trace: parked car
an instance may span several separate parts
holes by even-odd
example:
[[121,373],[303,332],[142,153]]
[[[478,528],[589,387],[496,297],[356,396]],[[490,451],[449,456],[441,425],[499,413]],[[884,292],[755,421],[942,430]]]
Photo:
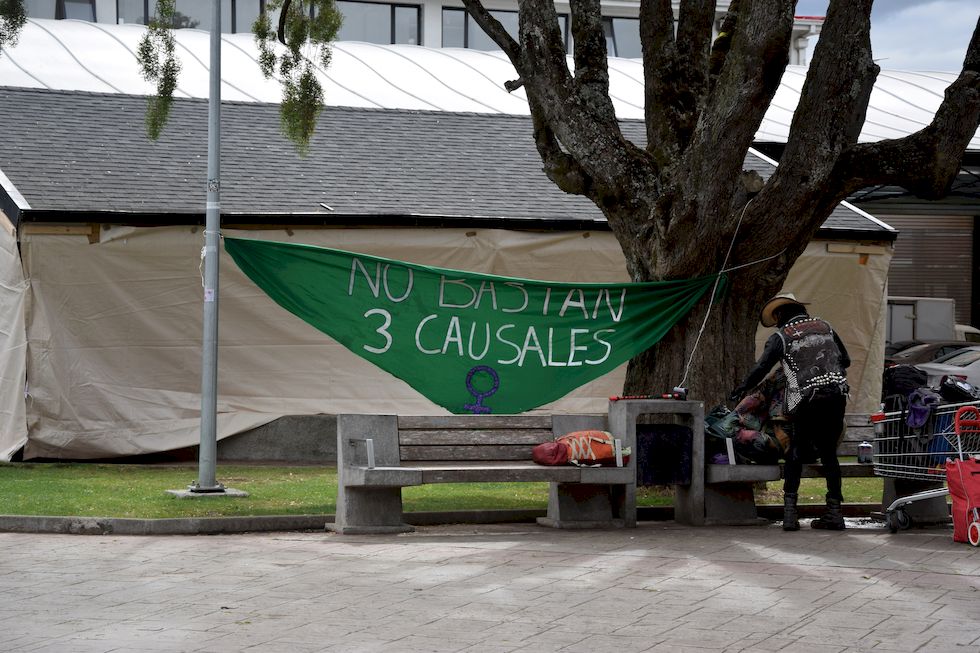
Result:
[[969,325],[957,324],[954,326],[955,336],[959,339],[967,340],[976,343],[980,343],[980,329]]
[[964,340],[951,340],[949,341],[937,341],[921,342],[901,350],[894,354],[885,356],[885,367],[901,364],[919,365],[923,363],[934,362],[939,359],[967,347],[976,346],[976,343]]
[[906,340],[904,341],[899,341],[887,344],[885,348],[885,353],[886,357],[894,355],[904,350],[917,345],[923,344],[923,340]]
[[953,353],[933,362],[915,365],[920,369],[927,372],[929,385],[936,388],[944,376],[948,376],[963,380],[976,387],[980,387],[980,346],[971,346]]

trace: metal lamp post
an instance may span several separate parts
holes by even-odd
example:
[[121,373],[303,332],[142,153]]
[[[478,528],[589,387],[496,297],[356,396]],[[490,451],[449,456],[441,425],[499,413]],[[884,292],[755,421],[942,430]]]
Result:
[[212,0],[212,17],[210,31],[210,53],[207,193],[204,260],[203,336],[199,474],[198,481],[189,488],[191,492],[204,493],[224,493],[225,487],[216,481],[216,448],[218,305],[219,248],[220,236],[220,151],[221,15],[221,0]]

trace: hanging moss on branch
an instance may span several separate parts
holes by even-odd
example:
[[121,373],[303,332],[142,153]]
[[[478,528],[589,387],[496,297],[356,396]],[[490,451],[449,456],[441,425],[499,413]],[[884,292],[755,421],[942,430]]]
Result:
[[140,41],[137,52],[137,58],[143,78],[147,81],[156,84],[156,95],[148,98],[145,119],[147,133],[150,139],[157,140],[167,121],[173,102],[173,93],[177,85],[177,80],[181,65],[175,56],[175,40],[172,29],[176,15],[175,0],[159,0],[156,4],[157,12],[149,24],[148,29]]
[[[329,65],[332,54],[330,46],[342,24],[342,17],[333,0],[268,0],[266,11],[255,22],[252,29],[259,52],[260,69],[266,78],[278,77],[284,91],[280,115],[283,132],[296,146],[302,155],[306,155],[323,103],[323,91],[315,72],[317,66],[326,69]],[[267,13],[281,9],[277,28],[275,30]],[[277,45],[276,41],[285,46],[285,50]]]
[[26,15],[23,0],[0,0],[0,48],[16,45],[18,35],[26,22]]

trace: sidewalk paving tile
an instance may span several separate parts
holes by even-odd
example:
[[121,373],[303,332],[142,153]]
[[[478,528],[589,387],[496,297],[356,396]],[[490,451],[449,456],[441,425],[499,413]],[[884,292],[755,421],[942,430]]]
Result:
[[893,535],[883,529],[855,528],[838,534],[804,530],[786,534],[777,527],[686,527],[668,522],[610,531],[560,531],[526,524],[433,526],[403,535],[344,536],[322,532],[263,533],[213,536],[100,536],[0,533],[0,651],[173,651],[193,653],[307,651],[521,653],[744,652],[980,651],[980,551],[951,541],[949,529],[912,530]]

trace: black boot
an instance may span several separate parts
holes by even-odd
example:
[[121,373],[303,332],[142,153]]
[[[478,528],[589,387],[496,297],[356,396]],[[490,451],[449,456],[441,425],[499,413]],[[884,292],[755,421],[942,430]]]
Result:
[[823,516],[811,522],[811,527],[816,529],[835,530],[845,530],[845,524],[841,509],[841,500],[827,495],[826,499],[827,511]]
[[800,527],[798,519],[797,505],[798,493],[788,493],[784,492],[784,515],[782,527],[783,531],[798,531]]

